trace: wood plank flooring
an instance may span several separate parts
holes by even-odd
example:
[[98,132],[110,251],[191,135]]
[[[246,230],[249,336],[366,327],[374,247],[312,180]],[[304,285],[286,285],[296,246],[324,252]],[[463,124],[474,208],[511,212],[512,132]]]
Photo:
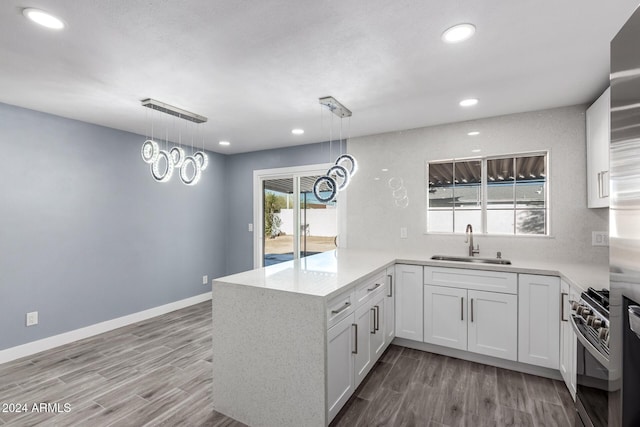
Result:
[[[212,410],[211,393],[212,370],[211,349],[211,302],[206,302],[90,338],[5,364],[0,365],[0,426],[217,426],[241,426],[245,425]],[[34,403],[58,403],[59,407],[47,412],[31,412]],[[2,412],[4,403],[27,404],[27,412]],[[70,412],[63,412],[65,403],[70,404]]]
[[[211,303],[206,302],[15,361],[0,365],[0,426],[240,426],[244,425],[212,410],[211,393]],[[560,382],[391,345],[331,425],[340,426],[573,426],[573,403],[564,385]],[[27,404],[27,412],[2,412],[2,403]],[[59,404],[58,411],[31,412],[34,403]],[[70,412],[64,412],[64,404],[70,404]]]
[[574,406],[568,391],[562,382],[430,353],[391,345],[331,424],[332,427],[373,426],[474,426],[527,426],[546,427],[574,425]]

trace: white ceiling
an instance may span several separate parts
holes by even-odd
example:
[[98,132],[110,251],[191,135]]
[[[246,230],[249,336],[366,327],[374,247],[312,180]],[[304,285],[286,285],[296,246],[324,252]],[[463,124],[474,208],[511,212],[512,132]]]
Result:
[[[640,0],[394,0],[108,0],[3,0],[0,4],[0,102],[146,135],[150,132],[150,110],[140,106],[140,99],[150,97],[208,117],[210,121],[202,128],[206,147],[218,152],[235,153],[329,140],[331,114],[322,111],[317,98],[331,95],[353,111],[350,126],[351,137],[518,112],[592,102],[608,82],[609,42],[633,11]],[[40,7],[62,18],[68,27],[60,33],[37,26],[22,16],[23,7]],[[447,27],[467,21],[477,26],[476,36],[463,44],[445,45],[439,37]],[[167,116],[155,113],[156,128],[181,128]],[[481,103],[466,110],[458,106],[458,101],[466,97],[478,97]],[[340,120],[334,116],[332,139],[336,139]],[[307,131],[300,137],[289,133],[296,126]],[[219,147],[218,140],[231,140],[230,147]],[[186,139],[195,130],[183,129],[179,132]],[[347,119],[343,123],[344,137],[349,127]]]

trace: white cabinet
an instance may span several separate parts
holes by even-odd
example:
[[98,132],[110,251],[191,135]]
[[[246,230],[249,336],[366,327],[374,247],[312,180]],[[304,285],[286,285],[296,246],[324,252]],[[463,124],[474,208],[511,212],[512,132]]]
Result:
[[517,295],[429,285],[424,285],[424,341],[430,343],[510,360],[517,360]]
[[354,363],[353,359],[355,323],[354,322],[354,315],[353,313],[328,330],[328,403],[329,419],[333,418],[347,401],[355,389],[354,382]]
[[396,302],[395,312],[396,326],[396,337],[419,341],[423,341],[423,266],[405,265],[398,264],[395,269],[395,280],[396,284],[395,288]]
[[469,302],[468,341],[468,351],[514,361],[517,360],[518,340],[517,320],[518,306],[518,295],[470,290],[467,294]]
[[356,334],[356,340],[354,354],[355,387],[357,387],[366,376],[373,365],[370,352],[372,331],[374,327],[373,321],[374,315],[374,309],[368,304],[364,304],[356,310],[355,314]]
[[577,367],[576,365],[577,349],[576,336],[570,324],[570,301],[577,301],[579,298],[579,292],[569,286],[567,282],[561,279],[561,303],[562,305],[560,331],[560,362],[559,366],[562,377],[574,400],[576,396]]
[[610,136],[610,87],[587,109],[586,116],[587,161],[587,176],[588,208],[609,207],[609,158]]
[[371,360],[375,362],[382,354],[386,347],[387,339],[386,341],[385,320],[386,316],[385,309],[386,292],[383,290],[374,295],[371,301],[371,308],[373,315],[373,324],[370,345]]
[[467,290],[429,285],[424,285],[424,341],[430,343],[463,350],[467,350]]
[[[391,341],[387,328],[389,324],[393,329],[394,290],[394,284],[384,271],[361,284],[354,289],[332,299],[327,305],[328,331],[327,335],[328,349],[328,371],[327,378],[328,420],[333,419],[369,372]],[[390,324],[388,319],[390,311],[392,319]]]
[[387,344],[391,342],[395,336],[395,298],[394,294],[395,290],[395,267],[390,267],[386,269],[387,279],[387,286],[386,297],[384,303],[384,325],[386,340]]
[[553,276],[544,276],[519,274],[519,283],[518,326],[518,361],[553,369],[559,369],[560,293],[560,278]]

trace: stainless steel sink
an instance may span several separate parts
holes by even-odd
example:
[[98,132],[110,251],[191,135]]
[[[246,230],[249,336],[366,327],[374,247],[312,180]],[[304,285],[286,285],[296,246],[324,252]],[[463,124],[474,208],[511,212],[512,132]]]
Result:
[[475,263],[490,264],[507,265],[511,265],[511,261],[506,259],[490,258],[469,257],[457,256],[435,255],[431,257],[432,260],[445,261],[464,262]]

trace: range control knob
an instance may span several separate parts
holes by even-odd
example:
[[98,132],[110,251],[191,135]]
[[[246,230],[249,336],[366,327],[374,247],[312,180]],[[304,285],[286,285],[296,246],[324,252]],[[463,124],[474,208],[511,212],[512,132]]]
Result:
[[597,320],[596,316],[590,315],[586,317],[586,322],[588,326],[594,327],[594,321]]
[[600,328],[598,336],[600,340],[607,342],[609,337],[609,328],[603,327],[601,328]]
[[593,320],[593,324],[591,325],[594,329],[598,330],[599,329],[603,326],[603,323],[601,319],[597,319]]
[[579,308],[578,313],[580,315],[585,319],[591,315],[593,314],[592,311],[592,310],[585,306],[586,307]]
[[576,301],[572,301],[571,304],[571,310],[576,311],[577,311],[580,306],[581,308],[581,305]]

